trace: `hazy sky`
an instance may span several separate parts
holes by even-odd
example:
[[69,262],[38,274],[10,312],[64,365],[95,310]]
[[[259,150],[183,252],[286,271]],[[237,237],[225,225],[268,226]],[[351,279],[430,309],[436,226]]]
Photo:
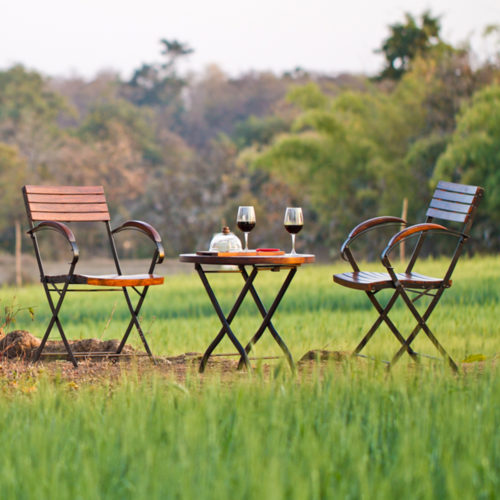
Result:
[[142,63],[160,61],[160,38],[175,39],[188,43],[195,51],[183,66],[184,70],[201,71],[208,64],[215,63],[228,73],[235,75],[251,69],[281,72],[299,66],[306,69],[334,73],[345,71],[373,73],[380,69],[382,58],[372,52],[388,34],[387,25],[402,20],[405,11],[417,15],[429,8],[434,15],[442,15],[442,37],[453,44],[470,39],[476,52],[482,56],[490,50],[479,35],[487,24],[500,24],[500,0],[492,0],[229,0],[0,0],[0,70],[18,63],[52,76],[69,76],[73,74],[91,78],[100,70],[113,69],[126,78]]

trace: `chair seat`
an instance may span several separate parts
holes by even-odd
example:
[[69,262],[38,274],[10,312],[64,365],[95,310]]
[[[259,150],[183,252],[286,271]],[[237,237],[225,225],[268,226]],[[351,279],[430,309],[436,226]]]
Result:
[[[70,284],[101,286],[128,287],[133,286],[145,286],[160,285],[164,283],[164,277],[151,274],[119,275],[118,274],[102,275],[95,276],[93,275],[88,275],[74,274],[70,280]],[[65,283],[69,275],[54,275],[52,276],[45,276],[45,281],[48,283]]]
[[[396,288],[388,273],[376,272],[368,272],[360,271],[358,272],[348,272],[334,275],[333,280],[340,285],[355,289],[370,291],[388,288]],[[404,286],[408,288],[417,288],[421,289],[434,288],[438,288],[444,281],[440,278],[429,277],[418,273],[413,272],[411,273],[397,273],[397,277]],[[449,281],[448,286],[451,286],[451,281]]]

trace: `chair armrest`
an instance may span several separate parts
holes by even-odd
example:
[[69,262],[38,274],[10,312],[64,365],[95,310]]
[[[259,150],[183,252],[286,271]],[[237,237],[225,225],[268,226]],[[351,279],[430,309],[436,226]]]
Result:
[[395,246],[396,246],[404,240],[413,235],[426,232],[433,231],[443,232],[454,236],[466,238],[469,236],[459,232],[451,230],[439,224],[431,223],[420,223],[422,224],[417,224],[404,229],[395,234],[389,241],[386,247],[383,251],[380,258],[381,258],[382,262],[386,267],[390,266],[388,256]]
[[113,235],[124,230],[136,230],[148,236],[156,245],[157,250],[158,254],[158,258],[157,263],[159,264],[164,260],[165,254],[161,238],[157,230],[151,225],[145,222],[137,220],[130,220],[125,222],[118,227],[111,231]]
[[64,236],[70,245],[72,250],[73,255],[73,259],[72,264],[74,265],[78,261],[79,255],[79,251],[78,247],[76,243],[76,239],[72,231],[68,226],[63,223],[55,221],[42,221],[36,226],[26,232],[32,236],[39,231],[47,229],[56,231]]
[[354,240],[367,231],[371,230],[379,226],[389,224],[406,224],[405,220],[401,218],[392,216],[381,216],[379,217],[372,218],[360,223],[350,232],[347,238],[342,245],[341,250],[341,255],[344,260],[349,260],[346,256],[346,251]]

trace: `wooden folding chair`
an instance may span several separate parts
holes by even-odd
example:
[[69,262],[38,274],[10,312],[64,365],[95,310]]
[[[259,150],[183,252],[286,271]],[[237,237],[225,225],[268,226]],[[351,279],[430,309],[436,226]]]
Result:
[[[385,323],[402,346],[389,363],[388,369],[406,352],[414,359],[418,361],[418,355],[410,346],[418,334],[422,329],[442,356],[447,360],[454,371],[458,370],[457,365],[445,350],[427,324],[428,319],[439,301],[445,289],[452,285],[451,277],[469,234],[476,210],[483,196],[483,189],[480,187],[440,181],[434,193],[424,222],[401,230],[391,238],[381,255],[381,260],[388,273],[361,271],[350,248],[352,242],[367,231],[389,224],[407,225],[403,219],[396,217],[378,217],[365,221],[354,228],[348,236],[341,249],[341,256],[351,264],[353,271],[334,275],[334,282],[347,287],[364,291],[379,314],[376,320],[353,352],[353,355],[358,355],[381,324]],[[432,232],[443,233],[457,238],[457,244],[444,277],[440,278],[426,276],[413,271],[427,235]],[[404,337],[387,315],[400,296],[418,323],[408,336]],[[419,235],[405,272],[397,274],[389,258],[391,251],[402,242],[415,235]],[[384,307],[380,303],[375,296],[381,289],[393,289],[394,293]],[[424,295],[432,298],[424,313],[420,315],[414,303]],[[460,223],[460,230],[454,230],[432,221],[437,220]],[[408,293],[416,294],[412,300]]]
[[[120,355],[134,325],[147,353],[154,362],[154,359],[139,322],[138,316],[150,286],[163,284],[165,278],[153,274],[155,266],[164,260],[164,251],[160,236],[152,226],[144,222],[133,220],[125,222],[115,229],[111,231],[109,211],[102,186],[35,186],[27,185],[22,188],[30,228],[28,232],[32,240],[40,273],[40,279],[46,294],[52,316],[33,361],[38,362],[54,324],[58,329],[70,359],[75,367],[77,366],[76,355],[72,350],[63,329],[59,316],[60,310],[67,292],[98,291],[119,291],[123,292],[131,317],[130,321],[116,353],[100,353],[107,354]],[[75,237],[67,222],[104,222],[117,274],[105,275],[87,275],[74,273],[79,257],[79,251]],[[131,275],[123,275],[113,235],[124,230],[137,230],[151,239],[156,246],[147,274]],[[46,275],[36,234],[43,230],[53,230],[62,235],[70,245],[73,256],[67,275]],[[134,308],[127,288],[132,288],[139,296]],[[58,295],[56,302],[52,298],[52,292]],[[83,284],[94,288],[79,288]],[[90,353],[78,353],[79,357]]]

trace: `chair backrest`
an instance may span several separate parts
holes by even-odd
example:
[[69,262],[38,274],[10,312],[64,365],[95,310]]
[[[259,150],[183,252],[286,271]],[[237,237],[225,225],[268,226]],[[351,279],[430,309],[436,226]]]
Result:
[[39,186],[27,185],[22,188],[28,217],[31,225],[36,221],[80,222],[97,221],[110,221],[109,211],[102,186]]
[[439,219],[454,222],[463,223],[465,227],[470,227],[476,211],[484,192],[483,188],[477,186],[465,185],[450,182],[440,181],[438,184],[426,214],[428,222],[435,219]]
[[[484,193],[483,187],[459,184],[443,181],[439,181],[426,214],[426,222],[431,222],[435,219],[445,220],[462,224],[461,234],[451,260],[450,266],[446,274],[445,281],[449,280],[460,255],[464,244],[466,240],[472,224],[477,208],[480,203]],[[406,272],[411,272],[415,264],[427,234],[421,233],[413,250]]]

